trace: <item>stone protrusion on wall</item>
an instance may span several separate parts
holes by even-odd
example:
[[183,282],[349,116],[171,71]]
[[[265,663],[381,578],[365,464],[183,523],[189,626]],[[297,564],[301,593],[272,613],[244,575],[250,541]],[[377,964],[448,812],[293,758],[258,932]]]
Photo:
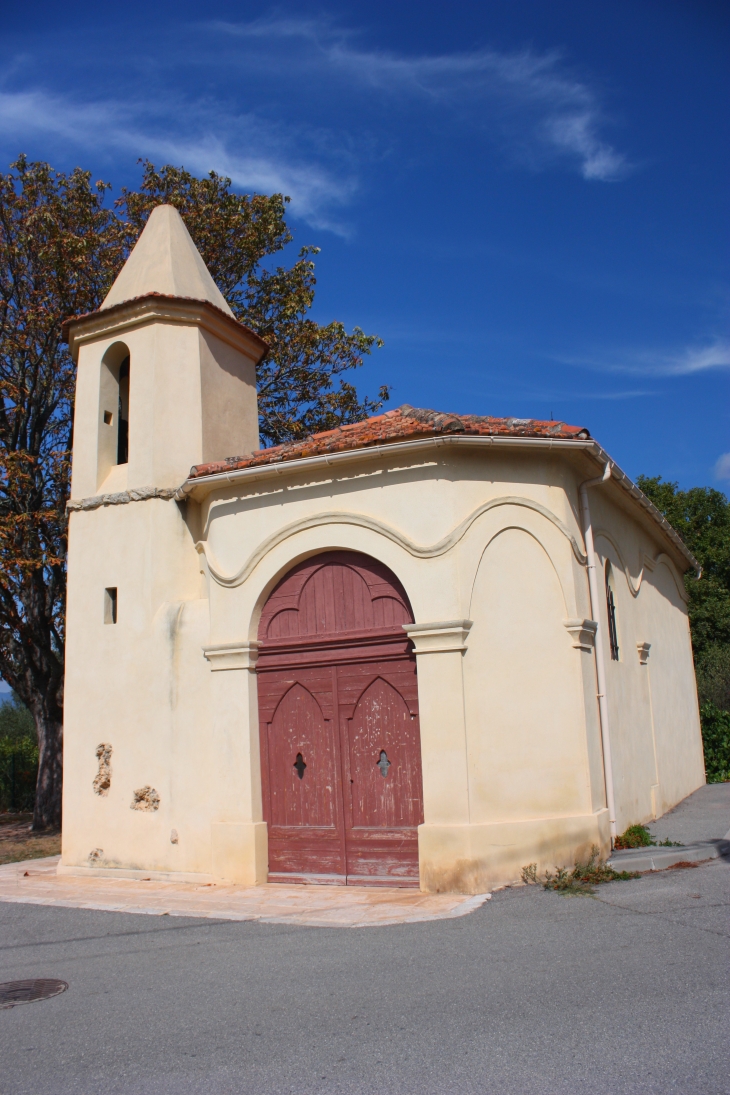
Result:
[[572,639],[572,644],[574,648],[589,652],[593,650],[595,641],[595,637],[598,626],[597,622],[589,619],[580,619],[572,618],[564,621],[564,625],[570,634]]
[[159,808],[160,802],[160,797],[157,791],[149,785],[148,785],[134,791],[134,797],[130,807],[132,809],[147,812],[154,812]]
[[98,760],[98,771],[93,781],[93,787],[94,793],[102,797],[108,796],[111,780],[111,764],[112,748],[111,744],[106,743],[102,743],[97,746],[95,753]]
[[640,664],[645,665],[648,663],[649,655],[652,644],[647,642],[636,643]]

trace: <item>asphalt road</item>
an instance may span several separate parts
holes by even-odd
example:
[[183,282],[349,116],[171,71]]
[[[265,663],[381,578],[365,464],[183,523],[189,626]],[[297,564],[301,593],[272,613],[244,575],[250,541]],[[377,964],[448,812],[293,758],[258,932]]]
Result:
[[43,976],[67,980],[70,990],[53,999],[0,1011],[0,1092],[5,1095],[258,1095],[338,1093],[432,1095],[529,1095],[641,1093],[707,1095],[730,1092],[728,943],[730,864],[719,859],[694,869],[676,870],[602,887],[594,898],[568,898],[533,887],[503,891],[470,916],[433,923],[369,929],[328,929],[182,919],[0,903],[0,981]]

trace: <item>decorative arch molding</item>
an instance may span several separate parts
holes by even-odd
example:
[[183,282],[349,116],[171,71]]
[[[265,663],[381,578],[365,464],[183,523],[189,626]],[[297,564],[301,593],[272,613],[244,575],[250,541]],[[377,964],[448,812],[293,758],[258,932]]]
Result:
[[479,561],[475,570],[470,593],[469,606],[469,615],[472,616],[474,589],[482,562],[491,544],[502,534],[509,531],[518,531],[526,534],[541,548],[550,564],[556,577],[566,613],[570,613],[571,610],[562,579],[549,550],[534,531],[525,526],[512,523],[496,530],[484,545],[479,557]]
[[636,583],[632,577],[628,565],[618,545],[612,536],[604,529],[598,529],[595,533],[596,540],[602,538],[610,544],[614,551],[620,567],[624,573],[629,590],[634,598],[638,597],[646,571],[652,572],[661,562],[667,566],[677,587],[679,594],[686,603],[689,599],[682,578],[670,557],[666,553],[660,552],[654,559],[648,553],[640,552],[639,557],[640,568]]
[[327,525],[352,525],[369,530],[384,536],[416,558],[425,559],[441,556],[455,547],[463,538],[477,519],[494,508],[507,505],[522,507],[537,513],[552,523],[570,543],[577,561],[585,567],[586,558],[578,542],[566,525],[551,511],[537,502],[521,496],[502,496],[479,506],[446,536],[433,545],[426,546],[417,544],[407,536],[378,519],[361,514],[344,511],[327,511],[290,522],[263,540],[240,569],[231,575],[224,575],[215,562],[205,540],[196,543],[196,550],[204,558],[208,572],[218,585],[229,588],[239,586],[245,582],[262,559],[279,544],[303,531]]
[[[670,557],[665,553],[661,553],[652,561],[652,565],[646,568],[652,570],[658,565],[663,564],[666,566],[674,580],[679,594],[682,599],[685,603],[689,603],[689,596],[684,585],[683,579]],[[645,562],[649,558],[645,556]]]

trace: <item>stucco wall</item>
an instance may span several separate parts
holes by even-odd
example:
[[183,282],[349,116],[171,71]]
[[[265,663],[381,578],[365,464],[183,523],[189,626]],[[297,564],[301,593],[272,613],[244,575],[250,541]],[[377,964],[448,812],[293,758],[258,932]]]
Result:
[[[704,768],[686,596],[682,575],[660,541],[618,503],[614,494],[596,492],[591,501],[603,593],[606,562],[610,562],[615,594],[619,660],[609,658],[608,624],[605,598],[600,605],[605,645],[612,748],[614,756],[618,832],[631,824],[645,822],[663,814],[704,782]],[[638,648],[649,643],[648,654]]]

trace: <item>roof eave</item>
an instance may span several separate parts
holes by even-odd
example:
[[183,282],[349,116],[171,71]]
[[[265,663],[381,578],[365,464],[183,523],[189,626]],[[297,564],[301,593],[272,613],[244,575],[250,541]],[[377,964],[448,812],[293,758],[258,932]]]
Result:
[[371,445],[332,453],[287,460],[283,459],[274,463],[216,473],[207,476],[188,478],[179,489],[175,498],[182,500],[189,497],[199,502],[216,489],[240,483],[254,482],[304,470],[356,461],[399,452],[414,452],[442,446],[504,447],[583,452],[603,468],[608,463],[611,467],[611,478],[651,517],[687,564],[686,569],[699,569],[699,564],[675,530],[652,502],[594,439],[569,439],[466,435],[439,435],[433,437]]
[[257,365],[264,358],[269,349],[268,343],[255,332],[210,302],[186,297],[180,297],[154,292],[84,315],[68,317],[62,323],[62,338],[69,346],[73,359],[77,361],[80,345],[108,334],[117,333],[143,323],[161,322],[200,323],[233,345],[242,344]]

